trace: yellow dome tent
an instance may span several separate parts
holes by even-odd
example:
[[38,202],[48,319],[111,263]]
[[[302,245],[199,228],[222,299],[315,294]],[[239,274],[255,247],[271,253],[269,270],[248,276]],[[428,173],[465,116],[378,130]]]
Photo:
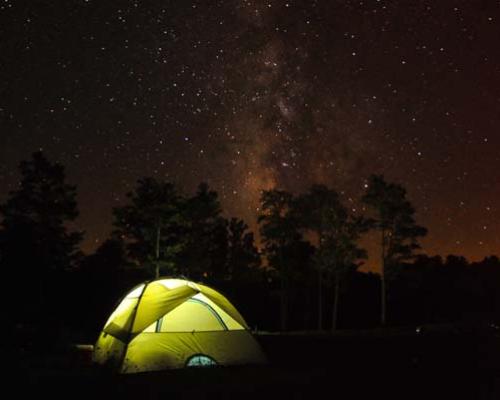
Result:
[[180,279],[162,279],[140,285],[127,294],[109,318],[96,343],[93,357],[95,362],[108,365],[123,373],[129,373],[178,368],[189,366],[252,364],[265,362],[265,357],[259,345],[252,336],[244,319],[232,304],[221,294],[207,286]]

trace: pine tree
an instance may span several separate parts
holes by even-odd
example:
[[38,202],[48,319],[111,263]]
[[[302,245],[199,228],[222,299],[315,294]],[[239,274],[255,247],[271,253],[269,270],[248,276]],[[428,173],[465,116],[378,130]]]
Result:
[[327,232],[325,242],[323,246],[323,262],[327,265],[327,269],[330,273],[333,281],[334,289],[334,295],[332,311],[332,331],[337,330],[339,304],[340,300],[341,283],[347,274],[356,270],[362,265],[362,260],[367,258],[367,253],[365,249],[359,247],[358,242],[362,233],[366,232],[371,225],[371,221],[361,216],[357,217],[345,214],[346,218],[332,225],[330,230]]
[[260,266],[260,256],[254,242],[254,237],[253,233],[248,231],[248,225],[242,220],[235,218],[231,218],[228,225],[228,248],[227,269],[229,280],[240,282],[247,282],[252,280],[256,271]]
[[368,186],[362,201],[370,207],[375,213],[374,227],[381,233],[381,324],[385,325],[387,319],[386,314],[386,299],[387,295],[386,286],[387,282],[386,275],[390,268],[414,257],[414,251],[421,248],[417,239],[427,234],[427,229],[416,224],[414,217],[415,210],[411,204],[406,198],[406,191],[400,184],[387,183],[382,175],[372,175],[369,180]]
[[333,248],[327,249],[328,243],[326,242],[328,231],[337,226],[340,221],[344,219],[347,214],[345,210],[341,205],[339,198],[338,193],[328,188],[324,185],[313,185],[308,192],[298,198],[296,205],[296,212],[300,221],[300,226],[314,235],[316,239],[316,251],[314,257],[314,263],[317,273],[317,330],[323,330],[323,301],[324,281],[326,269],[331,267],[331,253]]
[[161,272],[172,274],[180,272],[176,269],[176,258],[186,244],[183,238],[187,226],[183,217],[183,205],[184,199],[180,196],[172,183],[158,181],[153,178],[143,178],[138,181],[137,188],[127,194],[131,204],[113,209],[115,233],[126,241],[130,257],[138,263],[150,267],[153,277],[158,278]]
[[186,200],[183,212],[183,217],[187,227],[185,235],[185,245],[180,257],[180,262],[184,268],[183,273],[188,277],[195,280],[218,279],[223,275],[227,256],[227,222],[221,215],[222,211],[217,192],[210,189],[206,183],[201,183],[198,187],[195,195]]
[[349,215],[347,209],[341,202],[337,192],[323,185],[313,185],[308,192],[298,198],[296,210],[302,228],[314,234],[317,244],[314,260],[318,277],[317,281],[318,293],[317,301],[318,309],[318,320],[317,324],[318,330],[323,330],[323,290],[325,275],[329,275],[332,279],[334,286],[334,296],[332,318],[332,329],[336,330],[340,287],[340,282],[347,270],[356,268],[358,260],[366,257],[366,252],[357,246],[357,241],[361,233],[367,230],[368,221],[361,217],[355,218]]
[[27,302],[35,300],[32,306],[43,308],[46,303],[49,284],[64,272],[74,267],[81,254],[77,247],[84,235],[80,232],[69,232],[67,223],[74,221],[78,215],[76,196],[76,187],[66,183],[65,171],[62,165],[49,161],[42,152],[35,152],[30,159],[20,163],[20,183],[18,188],[11,192],[6,202],[0,206],[0,215],[2,220],[0,232],[1,266],[11,282],[23,282],[23,295]]
[[263,191],[261,198],[261,212],[258,218],[262,240],[264,245],[264,251],[270,266],[274,268],[279,274],[280,286],[280,326],[283,331],[287,329],[288,321],[289,292],[290,276],[293,271],[290,270],[290,265],[292,264],[288,258],[288,250],[302,237],[298,231],[298,226],[292,214],[293,206],[293,195],[285,191],[275,190],[268,191]]

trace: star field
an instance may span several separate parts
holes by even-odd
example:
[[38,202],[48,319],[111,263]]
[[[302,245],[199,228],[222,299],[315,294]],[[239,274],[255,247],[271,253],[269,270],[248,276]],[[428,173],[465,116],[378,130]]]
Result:
[[178,183],[187,192],[191,192],[203,180],[219,192],[226,214],[243,218],[255,230],[260,190],[277,187],[297,193],[321,182],[338,190],[354,212],[364,212],[359,201],[369,174],[382,172],[388,180],[404,184],[417,211],[417,221],[430,230],[423,247],[430,254],[460,253],[472,259],[500,253],[500,132],[500,2],[496,1],[272,1],[148,1],[128,0],[105,2],[95,0],[37,1],[1,0],[0,9],[0,202],[17,186],[17,164],[39,148],[66,166],[69,182],[78,185],[80,216],[77,226],[86,231],[84,249],[89,252],[110,234],[112,207],[124,204],[126,194],[140,177],[153,176]]

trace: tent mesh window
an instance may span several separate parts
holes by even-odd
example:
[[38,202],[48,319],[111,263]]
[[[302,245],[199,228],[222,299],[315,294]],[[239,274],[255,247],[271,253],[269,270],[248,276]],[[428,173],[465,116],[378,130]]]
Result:
[[216,366],[217,364],[215,360],[205,355],[199,354],[198,354],[189,358],[185,365],[188,367],[207,367]]

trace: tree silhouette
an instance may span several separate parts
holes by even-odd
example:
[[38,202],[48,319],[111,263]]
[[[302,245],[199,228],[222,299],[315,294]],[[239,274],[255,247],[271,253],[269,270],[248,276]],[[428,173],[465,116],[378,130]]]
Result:
[[361,260],[367,259],[367,253],[365,249],[359,247],[357,243],[361,234],[367,231],[371,225],[371,221],[367,220],[362,217],[354,217],[348,214],[345,219],[340,221],[336,227],[328,234],[324,245],[325,251],[325,257],[330,267],[334,283],[334,295],[332,317],[332,329],[334,332],[337,328],[339,299],[341,287],[341,282],[347,273],[357,270],[362,263]]
[[301,226],[316,236],[317,242],[317,248],[314,259],[318,275],[318,329],[322,331],[323,323],[323,294],[323,283],[326,273],[331,276],[334,286],[334,296],[332,310],[332,329],[336,330],[338,311],[340,285],[343,275],[350,270],[357,268],[359,259],[366,258],[366,251],[358,247],[357,242],[361,233],[367,230],[370,222],[361,217],[353,218],[348,212],[346,207],[342,205],[338,193],[324,185],[313,185],[308,192],[298,198],[296,210],[299,216]]
[[254,242],[254,236],[252,232],[248,232],[248,227],[243,220],[235,218],[231,218],[228,225],[228,248],[227,269],[228,277],[233,281],[252,281],[255,277],[255,273],[260,266],[261,261],[260,256]]
[[315,235],[317,244],[317,250],[314,258],[314,262],[317,272],[317,298],[318,316],[317,326],[318,330],[323,330],[323,290],[325,274],[328,269],[333,268],[332,266],[336,260],[335,246],[336,236],[335,232],[340,229],[340,226],[347,217],[347,213],[344,207],[342,206],[337,192],[328,188],[324,185],[313,185],[308,192],[301,196],[297,201],[295,211],[298,215],[300,222],[300,226],[311,232]]
[[185,245],[180,255],[180,262],[182,265],[184,275],[192,279],[200,280],[204,278],[213,279],[219,278],[223,275],[226,262],[227,252],[227,236],[226,221],[221,215],[221,208],[217,192],[210,190],[209,186],[205,183],[201,183],[198,187],[197,191],[194,196],[186,200],[183,211],[183,218],[186,224],[185,239]]
[[292,209],[293,205],[293,196],[289,192],[274,189],[262,192],[261,201],[261,212],[258,217],[258,221],[260,225],[260,231],[264,247],[264,251],[271,267],[278,271],[280,282],[280,324],[281,330],[287,330],[288,312],[288,296],[290,276],[290,260],[288,260],[288,251],[301,237],[299,232],[297,222],[293,215]]
[[11,192],[6,202],[0,206],[0,213],[2,220],[0,233],[1,263],[3,270],[10,274],[10,280],[14,282],[22,278],[26,289],[22,293],[32,300],[32,293],[37,293],[35,304],[42,309],[45,303],[50,278],[73,267],[80,255],[77,246],[82,238],[82,232],[68,232],[67,223],[75,220],[78,215],[76,199],[76,187],[66,183],[64,167],[57,163],[50,162],[42,152],[35,152],[31,159],[20,163],[20,171],[21,175],[19,188]]
[[136,190],[127,194],[131,204],[113,209],[114,218],[115,234],[127,241],[127,248],[132,259],[151,268],[156,279],[160,276],[160,269],[167,273],[177,273],[175,258],[186,245],[182,235],[186,225],[182,212],[183,200],[177,193],[175,186],[171,183],[160,182],[153,178],[143,178],[138,181]]
[[[116,303],[126,290],[147,279],[144,269],[139,269],[128,261],[125,243],[121,238],[114,237],[104,241],[93,254],[86,256],[80,264],[78,272],[75,278],[77,285],[76,302],[71,315],[84,324],[83,329],[88,330],[92,329],[93,333],[99,329],[105,322]],[[92,296],[87,296],[91,287]]]
[[414,251],[421,248],[417,239],[426,235],[427,229],[416,224],[414,217],[415,210],[406,198],[406,191],[400,184],[387,183],[382,175],[372,175],[369,180],[368,186],[362,200],[366,204],[374,211],[375,215],[374,227],[381,232],[381,322],[384,326],[386,322],[386,274],[388,269],[414,257]]

